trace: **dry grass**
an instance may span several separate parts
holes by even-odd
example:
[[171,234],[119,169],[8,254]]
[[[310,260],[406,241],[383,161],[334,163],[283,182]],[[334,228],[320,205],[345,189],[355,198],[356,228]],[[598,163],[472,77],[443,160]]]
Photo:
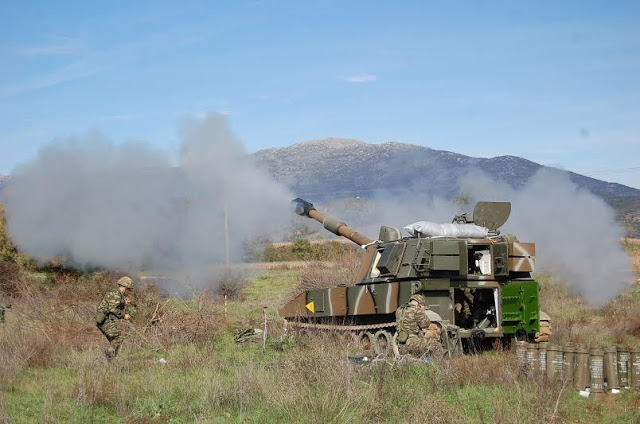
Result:
[[551,316],[553,329],[552,342],[561,343],[569,341],[580,343],[620,343],[632,346],[640,346],[640,287],[636,287],[632,290],[619,296],[600,309],[587,303],[582,297],[569,295],[562,281],[558,281],[551,276],[546,276],[539,279],[541,283],[541,308]]
[[622,244],[625,250],[631,257],[632,268],[636,274],[640,275],[640,239],[627,238],[622,240]]
[[[381,361],[367,366],[357,366],[348,361],[342,348],[322,339],[306,346],[292,346],[277,354],[271,350],[263,351],[250,345],[235,346],[226,344],[174,346],[167,352],[168,363],[163,366],[130,358],[113,363],[107,367],[84,353],[76,353],[69,358],[69,366],[76,370],[72,379],[71,406],[79,417],[75,422],[91,422],[96,415],[111,411],[112,420],[131,422],[208,421],[269,422],[307,422],[311,416],[315,422],[429,422],[444,423],[493,422],[497,423],[582,422],[571,402],[577,397],[560,382],[546,382],[541,378],[524,376],[509,351],[485,355],[461,357],[453,360],[437,360],[430,363]],[[605,402],[595,400],[588,404],[590,416],[607,421],[608,411],[624,411],[625,404],[617,398]],[[45,396],[61,401],[62,389],[54,385],[42,388]],[[42,415],[55,422],[64,420],[61,412],[42,409]]]
[[13,297],[18,293],[21,277],[21,270],[19,266],[10,262],[0,261],[0,296],[7,298]]
[[293,290],[292,297],[307,290],[321,289],[342,284],[352,285],[363,255],[361,251],[350,249],[341,255],[332,257],[330,262],[324,263],[318,263],[313,266],[309,266],[301,271],[299,283]]
[[[562,418],[556,408],[556,402],[564,395],[564,385],[562,381],[547,381],[540,375],[525,376],[515,360],[514,355],[508,352],[495,352],[490,354],[459,357],[452,360],[442,360],[433,365],[433,383],[437,388],[435,393],[457,393],[457,399],[462,403],[443,404],[440,396],[433,396],[431,401],[440,407],[436,410],[426,407],[418,408],[413,415],[411,422],[421,422],[421,418],[430,417],[429,421],[442,422],[469,422],[470,417],[476,417],[470,421],[503,423],[520,422],[553,422]],[[496,397],[489,396],[480,404],[476,403],[478,399],[494,392]],[[467,405],[468,400],[477,400]]]
[[[267,329],[272,338],[264,350],[254,344],[234,345],[228,332],[235,322],[228,322],[217,295],[209,291],[196,292],[187,300],[165,297],[152,286],[143,284],[134,292],[138,313],[133,326],[123,328],[128,333],[122,357],[108,366],[99,358],[106,341],[93,324],[94,309],[103,293],[112,286],[118,275],[105,273],[78,275],[67,271],[49,275],[33,275],[10,266],[0,287],[4,296],[14,300],[5,325],[0,325],[0,421],[63,422],[192,422],[196,421],[279,422],[372,422],[418,422],[453,423],[480,422],[510,423],[559,422],[631,422],[639,417],[640,396],[634,395],[583,400],[559,381],[547,382],[539,376],[523,374],[512,352],[499,351],[447,360],[437,358],[430,363],[380,361],[368,366],[356,366],[347,360],[348,350],[330,337],[317,339],[305,345],[279,341],[281,321],[271,318]],[[553,317],[554,342],[620,341],[634,346],[640,339],[640,304],[637,292],[621,296],[602,309],[593,308],[579,298],[568,295],[561,283],[550,277],[542,280],[541,298],[543,309]],[[303,279],[296,290],[325,287],[351,281],[362,255],[355,250],[331,259],[333,266],[310,261],[298,269]],[[256,296],[231,303],[245,317],[254,314],[249,326],[260,326],[263,300]],[[169,360],[165,366],[154,363],[160,356]],[[260,291],[274,282],[264,280]]]
[[[11,296],[13,304],[6,317],[6,323],[0,326],[0,373],[3,377],[0,387],[5,384],[11,386],[16,376],[29,367],[47,367],[67,363],[69,352],[94,350],[106,346],[106,341],[94,323],[95,309],[103,293],[114,285],[118,275],[99,273],[78,278],[71,274],[57,274],[46,285],[24,273],[14,274]],[[137,317],[133,323],[121,322],[121,328],[129,346],[156,350],[165,350],[173,344],[200,343],[218,335],[225,325],[209,293],[199,293],[190,301],[169,300],[162,297],[156,289],[149,285],[144,285],[136,290]]]

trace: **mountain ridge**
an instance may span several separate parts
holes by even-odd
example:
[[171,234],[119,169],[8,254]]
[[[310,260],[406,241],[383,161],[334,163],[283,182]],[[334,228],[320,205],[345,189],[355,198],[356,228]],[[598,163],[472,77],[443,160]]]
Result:
[[[459,185],[460,177],[477,169],[493,178],[517,189],[522,188],[541,168],[554,169],[514,155],[503,155],[490,158],[474,157],[412,144],[393,142],[370,144],[358,140],[329,138],[298,143],[290,146],[260,150],[250,155],[258,166],[289,188],[296,196],[307,197],[315,202],[348,197],[369,197],[378,193],[411,192],[418,196],[434,196],[452,198],[461,193]],[[569,171],[564,171],[575,184],[601,198],[615,210],[617,220],[623,224],[628,236],[640,238],[640,190],[617,183],[607,182]]]
[[[386,182],[386,188],[400,182],[414,186],[429,176],[429,181],[440,182],[449,179],[448,183],[440,187],[440,193],[453,191],[452,182],[465,172],[475,169],[483,171],[497,179],[517,188],[522,186],[541,168],[554,169],[517,156],[503,155],[490,158],[474,157],[407,143],[391,142],[371,144],[358,140],[350,139],[328,138],[298,143],[285,147],[262,149],[251,155],[257,163],[279,181],[304,194],[315,186],[320,186],[323,192],[333,187],[340,192],[348,191],[359,192],[370,191],[373,182]],[[574,183],[604,198],[634,196],[640,196],[640,190],[617,183],[607,182],[566,170]],[[389,174],[392,168],[395,172],[395,176]],[[345,190],[347,184],[351,189]]]

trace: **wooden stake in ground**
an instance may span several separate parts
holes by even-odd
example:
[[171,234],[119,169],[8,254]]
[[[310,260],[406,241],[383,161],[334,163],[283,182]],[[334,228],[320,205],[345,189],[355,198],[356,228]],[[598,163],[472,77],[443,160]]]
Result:
[[229,254],[229,243],[228,220],[228,211],[226,203],[224,206],[224,223],[225,245],[225,275],[227,279],[229,275],[229,267],[230,263]]
[[266,312],[267,306],[263,307],[264,328],[263,331],[263,350],[266,346],[267,332],[267,316]]

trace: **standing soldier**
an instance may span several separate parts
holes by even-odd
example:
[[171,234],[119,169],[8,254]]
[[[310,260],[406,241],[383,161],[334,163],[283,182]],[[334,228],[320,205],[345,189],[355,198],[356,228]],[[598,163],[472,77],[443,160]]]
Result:
[[133,288],[133,282],[130,277],[126,276],[118,279],[118,288],[107,292],[102,299],[98,306],[95,319],[97,326],[107,339],[110,345],[105,353],[108,360],[115,358],[121,346],[123,339],[121,332],[117,327],[118,321],[123,319],[130,320],[130,315],[124,311],[129,302],[128,295]]
[[434,341],[425,336],[430,325],[430,321],[426,312],[426,303],[424,297],[419,294],[415,294],[409,299],[409,303],[397,309],[396,314],[396,318],[398,335],[397,339],[400,353],[421,356],[433,350],[434,345]]

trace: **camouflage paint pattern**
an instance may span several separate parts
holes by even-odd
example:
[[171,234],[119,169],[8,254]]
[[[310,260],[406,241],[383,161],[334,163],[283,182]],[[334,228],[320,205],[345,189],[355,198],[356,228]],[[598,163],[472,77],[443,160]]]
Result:
[[[424,295],[428,306],[438,322],[444,325],[462,324],[460,314],[456,317],[456,303],[461,291],[472,288],[480,289],[483,298],[489,298],[493,310],[493,324],[484,330],[487,337],[500,337],[522,331],[533,337],[540,329],[539,284],[529,276],[535,266],[535,243],[520,242],[511,234],[499,235],[495,230],[507,220],[511,206],[504,202],[480,202],[476,207],[479,219],[491,227],[494,233],[485,238],[423,237],[408,237],[401,239],[383,235],[392,232],[382,227],[380,240],[371,241],[348,227],[340,220],[319,214],[310,203],[297,199],[297,213],[318,220],[331,232],[345,237],[362,246],[366,241],[366,253],[355,279],[355,285],[334,287],[302,293],[279,310],[283,318],[321,323],[331,318],[346,318],[354,324],[393,323],[398,306],[407,302],[411,295],[417,293]],[[460,302],[460,312],[466,321],[479,321],[488,316],[484,305],[475,307],[472,299],[467,298],[465,302]],[[461,337],[469,337],[471,333],[468,322],[460,330]],[[314,305],[315,311],[310,310],[305,305]]]
[[509,250],[508,267],[510,271],[517,272],[533,272],[535,268],[535,243],[523,243],[515,242],[509,244]]

